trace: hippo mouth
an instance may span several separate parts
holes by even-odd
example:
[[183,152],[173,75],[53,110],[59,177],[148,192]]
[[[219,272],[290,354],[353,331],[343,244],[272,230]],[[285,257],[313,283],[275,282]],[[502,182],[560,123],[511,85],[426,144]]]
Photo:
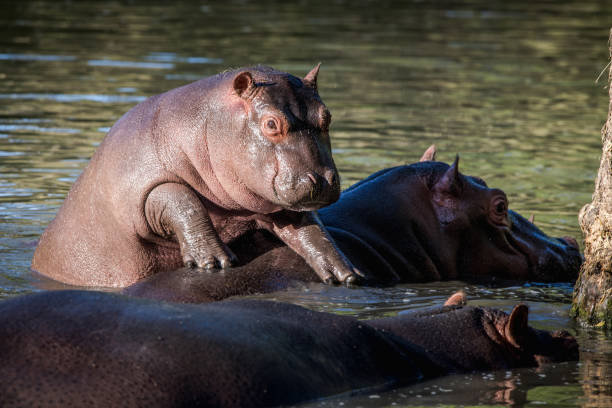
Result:
[[565,236],[557,239],[567,246],[573,247],[575,249],[579,251],[579,244],[573,237]]
[[536,270],[537,260],[532,259],[532,252],[529,248],[528,245],[517,239],[511,231],[507,230],[504,234],[509,247],[513,249],[514,251],[525,259],[526,269],[525,278],[536,275]]
[[306,196],[301,198],[296,195],[292,194],[288,197],[284,197],[279,193],[275,187],[274,192],[275,196],[279,204],[285,209],[293,211],[313,211],[319,209],[328,205],[332,203],[332,202],[325,200],[317,199],[317,193],[311,193]]
[[307,211],[314,211],[324,207],[329,204],[329,203],[321,201],[314,201],[310,202],[306,202],[292,205],[292,206],[286,208],[292,211],[296,211],[300,212]]
[[277,184],[275,179],[273,184],[274,188],[274,193],[281,206],[288,210],[297,211],[311,211],[316,210],[333,203],[339,198],[339,188],[335,188],[329,184],[325,178],[317,174],[311,172],[307,172],[298,178],[288,183],[282,183]]
[[524,257],[527,267],[525,278],[535,279],[543,281],[571,281],[576,279],[583,258],[579,251],[579,246],[575,239],[568,237],[558,238],[546,237],[545,245],[541,247],[538,245],[534,247],[528,242],[526,242],[511,231],[506,231],[506,239],[510,246]]

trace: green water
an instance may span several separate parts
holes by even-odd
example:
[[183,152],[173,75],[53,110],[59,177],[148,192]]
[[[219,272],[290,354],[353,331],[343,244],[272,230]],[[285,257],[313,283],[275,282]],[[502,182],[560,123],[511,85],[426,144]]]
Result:
[[[492,2],[488,1],[380,1],[362,2],[329,0],[292,2],[126,2],[80,1],[0,2],[0,298],[34,291],[28,266],[37,240],[108,129],[127,110],[142,99],[226,69],[261,63],[302,76],[319,61],[323,63],[319,79],[320,94],[333,113],[332,134],[334,156],[346,186],[381,168],[415,161],[431,143],[438,145],[439,160],[450,161],[459,152],[462,172],[479,176],[507,192],[511,207],[525,215],[536,214],[536,221],[548,234],[580,236],[576,215],[581,206],[590,200],[600,153],[600,130],[607,113],[606,75],[595,81],[608,62],[607,38],[612,21],[611,1]],[[520,300],[530,304],[532,325],[546,329],[566,328],[578,335],[582,350],[581,361],[548,368],[451,377],[390,392],[327,400],[317,404],[325,406],[536,405],[571,406],[612,404],[612,336],[575,327],[567,315],[572,285],[536,285],[497,289],[454,283],[408,285],[387,289],[345,289],[314,285],[268,296],[330,311],[366,317],[394,314],[401,310],[438,303],[456,288],[467,288],[472,302],[509,309]]]

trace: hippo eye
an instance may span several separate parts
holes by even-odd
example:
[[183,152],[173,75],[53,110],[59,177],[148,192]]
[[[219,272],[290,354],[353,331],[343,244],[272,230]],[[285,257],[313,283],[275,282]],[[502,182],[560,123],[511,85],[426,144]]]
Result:
[[506,211],[506,206],[505,202],[501,202],[501,201],[496,205],[495,210],[498,214],[503,215]]
[[504,226],[508,226],[507,214],[508,208],[508,204],[505,196],[496,196],[491,203],[490,218],[493,223],[497,225]]
[[283,130],[287,127],[283,125],[282,120],[277,117],[271,115],[267,115],[266,117],[262,118],[261,122],[261,130],[264,136],[271,141],[275,143],[279,142],[284,138],[285,134]]
[[274,119],[269,119],[266,123],[266,128],[270,130],[277,130],[277,126],[276,121],[272,120]]

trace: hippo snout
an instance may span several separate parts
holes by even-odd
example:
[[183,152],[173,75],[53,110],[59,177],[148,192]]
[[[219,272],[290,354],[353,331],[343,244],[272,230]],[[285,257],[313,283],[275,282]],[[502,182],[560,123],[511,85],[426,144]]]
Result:
[[330,170],[326,170],[323,175],[313,172],[308,172],[300,177],[298,182],[295,188],[297,196],[302,198],[297,202],[304,206],[315,206],[318,208],[331,204],[337,201],[340,195],[340,187],[339,178],[336,171]]
[[284,206],[289,209],[299,211],[307,211],[317,209],[333,203],[338,200],[340,193],[340,183],[337,171],[331,169],[323,171],[323,174],[312,171],[308,171],[292,179],[277,182],[276,190],[279,197],[284,203]]
[[548,236],[533,223],[510,209],[508,215],[512,222],[511,233],[515,241],[522,243],[520,250],[527,258],[530,266],[530,278],[540,281],[551,282],[568,282],[576,280],[583,260],[578,243],[574,238],[567,236],[557,238]]
[[559,251],[563,259],[564,263],[572,266],[576,269],[579,269],[581,265],[584,260],[584,258],[580,252],[580,247],[576,239],[569,236],[565,236],[557,239],[562,243]]
[[560,331],[556,331],[550,334],[543,332],[540,333],[541,338],[546,337],[541,341],[542,353],[536,353],[534,357],[539,365],[570,360],[579,360],[579,345],[576,339],[566,331],[562,330]]
[[337,192],[339,196],[340,190],[340,182],[338,172],[334,169],[329,169],[325,171],[324,175],[325,179],[331,188],[337,191]]
[[579,245],[575,238],[569,236],[565,236],[558,239],[565,244],[572,247],[577,250],[579,250]]
[[563,237],[561,238],[554,238],[550,240],[550,244],[545,248],[538,251],[540,254],[538,261],[538,269],[537,273],[538,277],[546,281],[573,281],[577,278],[583,258],[576,240],[570,237]]

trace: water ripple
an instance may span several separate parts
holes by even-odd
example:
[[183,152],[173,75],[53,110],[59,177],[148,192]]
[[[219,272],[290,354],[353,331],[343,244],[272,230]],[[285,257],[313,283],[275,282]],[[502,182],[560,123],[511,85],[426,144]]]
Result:
[[150,62],[127,61],[111,60],[90,60],[86,63],[91,66],[102,66],[113,67],[128,68],[151,69],[172,69],[176,66],[172,63]]
[[63,128],[41,127],[33,125],[24,125],[4,124],[0,124],[0,131],[7,131],[5,132],[25,130],[37,132],[48,133],[64,133],[75,134],[82,132],[78,129],[68,128]]
[[52,101],[69,103],[86,101],[104,103],[137,103],[147,99],[143,96],[127,95],[113,95],[91,94],[56,94],[34,93],[10,93],[8,94],[0,94],[0,99],[31,100],[52,100]]
[[173,53],[153,53],[145,58],[150,61],[165,62],[179,62],[193,64],[221,64],[224,60],[220,58],[196,57],[180,57]]
[[73,56],[65,55],[67,56],[59,55],[50,55],[28,54],[1,53],[0,56],[0,60],[5,60],[28,61],[75,61],[77,58]]
[[16,152],[4,151],[0,150],[0,157],[6,157],[21,156],[26,154],[24,152],[20,152],[14,151]]

